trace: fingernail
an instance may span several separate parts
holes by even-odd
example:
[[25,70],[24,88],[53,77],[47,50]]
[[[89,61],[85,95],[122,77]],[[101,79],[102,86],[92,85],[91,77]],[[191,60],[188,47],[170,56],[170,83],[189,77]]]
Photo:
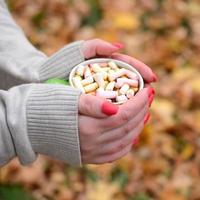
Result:
[[144,118],[144,123],[145,125],[148,121],[150,117],[150,113],[147,113]]
[[102,105],[102,112],[107,115],[109,116],[114,115],[118,112],[118,106],[109,102],[104,102]]
[[123,44],[118,42],[115,42],[111,44],[118,48],[123,48],[125,46]]
[[133,140],[133,145],[137,145],[139,142],[139,137],[137,137],[137,138]]
[[149,97],[153,94],[155,94],[155,90],[151,87],[149,87],[148,90],[148,97]]
[[156,82],[158,79],[157,75],[154,73],[153,74],[153,82]]
[[150,108],[154,99],[154,94],[152,94],[149,98],[149,106]]

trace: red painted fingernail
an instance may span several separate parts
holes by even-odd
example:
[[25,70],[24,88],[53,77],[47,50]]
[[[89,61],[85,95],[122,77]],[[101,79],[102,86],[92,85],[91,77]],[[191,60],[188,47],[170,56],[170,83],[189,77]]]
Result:
[[107,115],[110,116],[111,115],[115,115],[118,111],[118,106],[109,102],[104,102],[102,105],[102,112]]
[[125,46],[123,44],[118,42],[115,42],[111,44],[118,48],[123,48]]
[[158,79],[157,75],[154,73],[153,74],[153,82],[156,82]]
[[148,121],[150,117],[150,113],[147,113],[144,118],[144,123],[145,125]]
[[148,97],[149,97],[153,94],[154,95],[155,94],[155,90],[151,87],[149,87],[148,90]]
[[151,106],[154,99],[154,94],[152,94],[149,98],[149,108]]
[[133,145],[137,145],[139,142],[139,137],[137,137],[137,138],[133,140]]

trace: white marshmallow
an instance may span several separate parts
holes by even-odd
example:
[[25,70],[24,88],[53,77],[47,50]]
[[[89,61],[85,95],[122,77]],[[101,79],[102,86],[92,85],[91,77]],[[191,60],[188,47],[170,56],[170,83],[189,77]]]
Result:
[[85,91],[83,87],[79,78],[77,77],[73,77],[73,79],[72,80],[75,87],[75,88],[79,89],[82,93],[85,93]]
[[111,69],[115,70],[119,69],[115,62],[114,61],[110,61],[109,63],[108,61],[108,65],[109,65]]
[[130,86],[128,84],[124,84],[119,91],[120,94],[127,94],[125,93],[129,90]]
[[97,96],[109,99],[113,99],[117,97],[117,92],[115,91],[105,91],[100,89],[99,91],[99,88],[96,92],[96,94]]
[[85,92],[88,93],[94,92],[98,87],[98,84],[96,83],[91,83],[93,84],[86,85],[84,88]]
[[103,87],[104,89],[105,82],[104,81],[104,77],[103,73],[100,72],[93,75],[93,76],[96,82],[98,83],[99,87]]
[[136,74],[133,72],[129,70],[125,69],[125,75],[131,79],[136,80],[138,80],[138,78],[137,74]]
[[127,101],[128,100],[126,96],[127,95],[121,95],[116,97],[116,101],[122,103]]
[[90,84],[94,82],[94,80],[92,76],[88,77],[87,78],[82,80],[81,82],[83,86]]
[[107,84],[109,85],[106,86],[106,90],[109,91],[113,91],[115,85],[115,81],[113,81]]
[[122,68],[118,70],[114,73],[108,75],[109,81],[113,81],[118,78],[126,74],[126,70],[123,68]]
[[127,98],[129,98],[129,99],[135,95],[135,93],[133,89],[129,89],[126,93]]
[[92,70],[96,73],[103,71],[102,70],[99,64],[95,63],[90,65]]
[[99,64],[93,63],[95,64],[91,64],[91,69],[96,73],[101,72],[103,74],[103,78],[106,79],[107,79],[108,75],[108,73],[101,68]]
[[85,67],[82,65],[81,65],[77,68],[76,73],[77,75],[82,76],[83,76]]
[[82,77],[78,75],[74,76],[76,77],[81,81],[82,81]]
[[115,85],[116,89],[117,88],[123,87],[121,86],[126,83],[127,84],[128,84],[133,87],[138,87],[138,83],[139,85],[138,80],[136,80],[125,78],[119,78],[118,77],[117,82]]
[[86,78],[92,76],[92,74],[90,69],[87,65],[85,68],[84,74],[84,78]]
[[106,72],[107,72],[111,69],[108,67],[102,67],[101,69]]

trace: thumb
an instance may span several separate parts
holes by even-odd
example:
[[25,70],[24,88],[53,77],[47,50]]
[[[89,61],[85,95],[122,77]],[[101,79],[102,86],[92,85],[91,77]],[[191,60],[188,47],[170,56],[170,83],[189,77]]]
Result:
[[114,104],[109,102],[103,98],[101,98],[91,95],[82,94],[79,99],[79,104],[78,106],[79,114],[85,115],[98,118],[102,118],[116,114],[118,111],[118,106]]
[[81,50],[84,55],[86,59],[91,58],[97,56],[110,56],[114,53],[118,51],[119,49],[123,48],[123,45],[120,43],[112,43],[112,44],[103,40],[99,39],[93,39],[84,42],[81,48]]

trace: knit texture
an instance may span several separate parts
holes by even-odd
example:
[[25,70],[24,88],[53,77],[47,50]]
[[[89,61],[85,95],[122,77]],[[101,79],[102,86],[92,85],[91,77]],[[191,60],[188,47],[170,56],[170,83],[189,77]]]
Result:
[[74,42],[66,46],[60,50],[48,59],[45,63],[40,66],[39,71],[39,77],[40,81],[43,81],[49,78],[67,78],[70,72],[74,66],[84,61],[84,57],[81,51],[80,50],[81,44],[82,46],[83,41],[76,41],[78,42]]
[[29,137],[33,148],[35,152],[44,154],[69,163],[72,165],[81,165],[81,160],[79,143],[78,124],[78,112],[77,108],[80,91],[69,87],[57,85],[51,86],[53,85],[37,85],[32,91],[28,98],[27,105],[27,128]]
[[74,42],[68,45],[49,57],[39,51],[29,42],[20,28],[14,21],[7,8],[4,0],[0,0],[0,167],[13,158],[17,156],[22,164],[28,164],[34,161],[38,154],[44,154],[66,162],[72,165],[81,166],[81,160],[78,127],[78,101],[80,93],[77,89],[61,85],[43,84],[39,83],[51,78],[67,78],[72,68],[84,60],[84,57],[80,49],[83,41]]

